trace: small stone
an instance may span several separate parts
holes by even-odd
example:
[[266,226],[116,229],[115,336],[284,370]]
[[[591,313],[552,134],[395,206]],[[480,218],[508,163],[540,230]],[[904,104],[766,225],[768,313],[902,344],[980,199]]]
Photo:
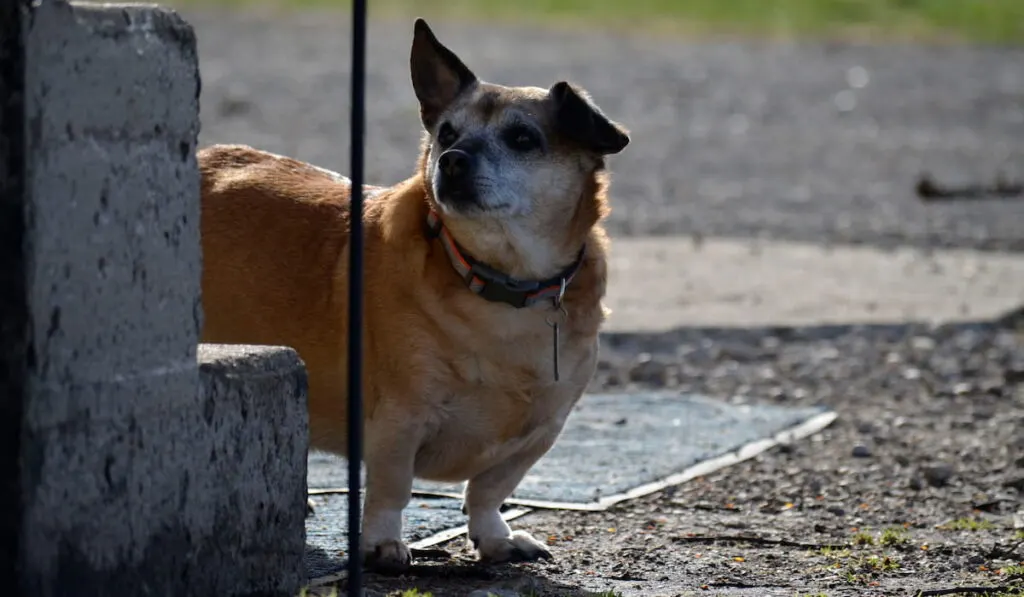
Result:
[[953,468],[947,464],[942,463],[925,467],[921,471],[926,481],[933,487],[940,487],[946,485],[953,476]]
[[829,506],[827,509],[828,512],[836,516],[844,516],[846,513],[842,507],[838,506]]
[[1019,491],[1024,492],[1024,477],[1017,477],[1019,478],[1010,479],[1002,484],[1006,487],[1018,490]]
[[489,589],[481,589],[475,590],[469,593],[468,597],[521,597],[520,593],[516,591],[502,588],[491,588]]
[[867,458],[872,456],[872,452],[870,448],[863,444],[859,444],[853,447],[852,456],[856,458]]
[[915,476],[911,478],[908,484],[909,488],[915,491],[919,491],[924,488],[924,483],[920,477]]
[[666,362],[653,358],[650,354],[642,353],[629,371],[629,378],[632,382],[648,384],[660,388],[664,387],[669,384],[670,370]]
[[921,377],[921,373],[920,369],[913,367],[909,367],[904,370],[902,374],[905,379],[910,380],[916,380]]
[[859,433],[864,434],[872,434],[875,429],[874,425],[869,421],[861,421],[857,423],[857,429]]
[[933,350],[936,346],[935,340],[929,337],[923,336],[918,336],[911,339],[911,344],[914,349],[924,351]]
[[517,580],[506,582],[483,589],[479,589],[469,593],[469,597],[521,597],[525,595],[534,595],[539,594],[539,583],[536,579],[529,577],[525,577]]

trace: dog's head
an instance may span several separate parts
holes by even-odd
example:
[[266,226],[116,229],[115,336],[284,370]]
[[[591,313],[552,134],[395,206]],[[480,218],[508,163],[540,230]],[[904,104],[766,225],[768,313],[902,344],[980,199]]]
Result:
[[424,20],[416,19],[411,54],[411,77],[426,134],[421,166],[429,196],[441,212],[462,219],[517,219],[540,223],[568,222],[596,171],[603,170],[605,156],[622,151],[630,141],[625,129],[608,119],[582,89],[562,80],[547,89],[532,87],[507,87],[481,81],[453,52],[440,43]]

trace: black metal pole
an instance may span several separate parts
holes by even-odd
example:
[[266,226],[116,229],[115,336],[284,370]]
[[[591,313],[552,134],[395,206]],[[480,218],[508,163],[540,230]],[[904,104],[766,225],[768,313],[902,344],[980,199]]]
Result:
[[362,594],[362,560],[360,550],[361,498],[360,494],[363,439],[362,363],[363,313],[363,224],[364,132],[365,92],[366,0],[353,0],[352,37],[350,174],[352,183],[349,251],[348,346],[348,465],[349,491],[348,520],[349,545],[348,574],[348,596],[355,597]]

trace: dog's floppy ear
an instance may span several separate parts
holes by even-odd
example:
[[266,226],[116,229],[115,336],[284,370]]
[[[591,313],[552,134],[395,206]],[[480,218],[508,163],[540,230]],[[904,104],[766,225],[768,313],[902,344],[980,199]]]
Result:
[[424,19],[417,17],[414,27],[414,34],[410,57],[411,75],[414,90],[421,107],[421,119],[427,128],[431,128],[435,123],[437,118],[457,96],[475,83],[478,79],[453,52],[440,43]]
[[627,131],[620,125],[609,120],[591,100],[585,92],[562,80],[551,87],[549,93],[555,107],[556,126],[562,134],[587,148],[603,155],[614,154],[623,150],[630,141]]

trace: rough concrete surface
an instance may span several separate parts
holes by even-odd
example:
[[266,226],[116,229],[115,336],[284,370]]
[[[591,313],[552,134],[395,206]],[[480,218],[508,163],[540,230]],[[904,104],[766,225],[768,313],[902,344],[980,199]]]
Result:
[[18,4],[4,1],[0,6],[0,480],[0,577],[16,578],[19,571],[18,558],[22,536],[21,528],[22,502],[19,479],[21,467],[23,402],[30,376],[26,360],[29,349],[28,271],[25,222],[23,214],[27,172],[23,158],[25,130],[24,91],[24,25]]
[[220,594],[259,593],[294,593],[307,577],[304,567],[308,430],[307,408],[307,376],[302,362],[295,350],[281,347],[199,344],[199,361],[204,415],[212,447],[207,451],[194,450],[205,457],[209,453],[209,463],[204,473],[208,507],[217,510],[223,524],[211,544],[219,546],[220,552],[210,563],[211,571],[219,569],[217,590]]
[[[304,451],[304,376],[294,356],[279,354],[247,357],[277,377],[233,376],[215,354],[197,363],[197,343],[200,324],[199,179],[196,163],[199,81],[194,32],[178,15],[155,7],[76,6],[55,2],[18,2],[12,17],[20,21],[24,53],[10,53],[4,39],[4,89],[23,94],[23,112],[4,106],[4,132],[19,126],[25,138],[6,137],[5,166],[24,164],[19,195],[3,198],[22,242],[6,256],[16,262],[17,284],[4,288],[4,351],[18,381],[4,402],[17,402],[14,459],[2,483],[17,493],[5,514],[5,546],[13,546],[16,592],[33,596],[139,594],[172,596],[292,593],[301,581]],[[283,390],[269,416],[248,416],[266,399]],[[7,305],[22,306],[8,318]]]

